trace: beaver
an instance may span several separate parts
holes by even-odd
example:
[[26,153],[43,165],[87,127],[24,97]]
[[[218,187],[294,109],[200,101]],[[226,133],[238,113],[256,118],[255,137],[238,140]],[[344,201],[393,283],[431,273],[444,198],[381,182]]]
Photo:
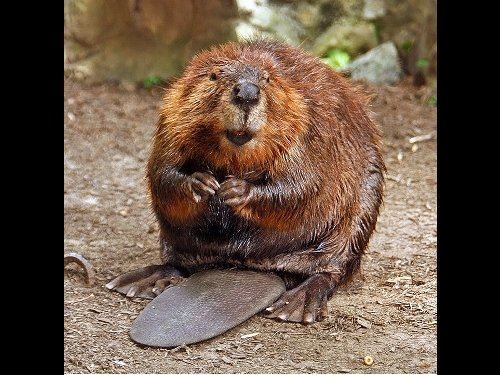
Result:
[[376,224],[383,195],[385,165],[381,153],[381,135],[368,110],[369,99],[362,91],[315,57],[299,49],[277,41],[258,40],[238,43],[232,42],[200,52],[166,91],[147,167],[147,178],[152,207],[159,224],[162,263],[126,273],[109,282],[106,286],[132,297],[153,298],[171,283],[202,269],[222,267],[236,267],[277,273],[285,282],[287,291],[265,311],[271,319],[308,323],[323,320],[327,315],[327,302],[338,287],[350,279],[359,267],[361,258]]

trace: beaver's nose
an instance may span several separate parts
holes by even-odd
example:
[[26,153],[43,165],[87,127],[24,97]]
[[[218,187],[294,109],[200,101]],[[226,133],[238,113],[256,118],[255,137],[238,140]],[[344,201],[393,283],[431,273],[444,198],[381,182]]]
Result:
[[257,104],[259,100],[260,90],[258,86],[252,83],[248,82],[243,82],[235,85],[232,92],[233,96],[233,101],[238,105],[250,106]]

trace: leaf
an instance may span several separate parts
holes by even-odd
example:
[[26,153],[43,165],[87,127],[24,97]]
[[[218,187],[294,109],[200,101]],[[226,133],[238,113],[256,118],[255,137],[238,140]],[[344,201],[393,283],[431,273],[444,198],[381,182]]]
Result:
[[162,79],[160,77],[156,76],[149,76],[143,80],[143,84],[146,89],[152,88],[154,86],[159,85],[162,81]]
[[436,107],[437,105],[437,97],[433,95],[431,96],[427,99],[427,103],[429,106]]
[[350,60],[350,55],[346,52],[340,49],[331,49],[327,54],[322,60],[328,65],[334,69],[338,70],[343,68],[349,64]]
[[422,59],[424,58],[417,60],[416,65],[419,68],[427,68],[429,65],[429,61],[426,59]]

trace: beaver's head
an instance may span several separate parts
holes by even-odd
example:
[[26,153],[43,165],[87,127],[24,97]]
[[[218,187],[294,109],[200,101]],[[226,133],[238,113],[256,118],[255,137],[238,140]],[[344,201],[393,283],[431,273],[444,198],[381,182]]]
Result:
[[292,148],[304,130],[307,120],[307,111],[306,104],[290,72],[294,68],[285,66],[273,52],[254,43],[244,44],[230,43],[197,55],[187,67],[183,76],[178,79],[167,93],[163,114],[165,125],[170,127],[168,133],[178,141],[186,143],[188,151],[200,158],[206,158],[212,165],[221,166],[238,170],[252,170],[269,163]]
[[214,82],[218,81],[220,82],[212,84],[218,86],[222,89],[213,97],[209,100],[216,100],[218,108],[219,122],[224,128],[224,135],[226,139],[236,147],[242,146],[251,141],[258,142],[259,132],[265,124],[267,120],[266,110],[267,106],[267,102],[266,91],[268,90],[267,85],[270,81],[270,74],[266,69],[236,61],[233,61],[221,66],[214,67],[209,75],[209,79]]

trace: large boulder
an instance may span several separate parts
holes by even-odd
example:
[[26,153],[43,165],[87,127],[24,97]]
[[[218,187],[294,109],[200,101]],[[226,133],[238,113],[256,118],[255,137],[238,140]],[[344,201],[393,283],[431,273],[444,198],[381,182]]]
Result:
[[207,0],[203,1],[163,0],[65,0],[64,7],[65,16],[64,21],[65,43],[64,56],[66,74],[81,79],[92,81],[112,80],[127,81],[141,81],[150,76],[155,76],[166,79],[179,73],[187,60],[202,48],[236,38],[233,24],[238,14],[235,2],[228,0]]

